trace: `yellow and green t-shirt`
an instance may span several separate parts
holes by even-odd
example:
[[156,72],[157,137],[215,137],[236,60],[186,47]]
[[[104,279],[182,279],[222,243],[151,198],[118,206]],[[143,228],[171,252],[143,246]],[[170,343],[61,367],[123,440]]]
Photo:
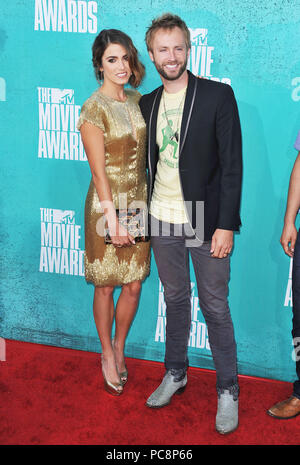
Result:
[[[184,206],[179,176],[179,170],[178,166],[179,160],[179,154],[180,132],[186,89],[186,87],[176,93],[168,93],[164,91],[162,96],[158,113],[157,128],[157,144],[159,148],[159,157],[150,207],[150,213],[156,218],[166,222],[177,224],[187,222]],[[178,141],[173,134],[177,131],[178,135]]]

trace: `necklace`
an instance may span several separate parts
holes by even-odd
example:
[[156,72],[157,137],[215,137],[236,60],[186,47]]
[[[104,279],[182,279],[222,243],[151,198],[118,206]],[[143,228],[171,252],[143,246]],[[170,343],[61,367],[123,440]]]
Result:
[[182,99],[178,108],[177,126],[175,132],[172,127],[172,126],[169,121],[166,108],[164,94],[165,96],[165,90],[163,93],[163,104],[168,127],[172,133],[172,134],[170,137],[171,142],[174,138],[178,144],[179,138],[179,122],[180,118],[179,118],[181,111],[182,106],[185,99],[186,93],[186,89],[185,91],[182,98]]

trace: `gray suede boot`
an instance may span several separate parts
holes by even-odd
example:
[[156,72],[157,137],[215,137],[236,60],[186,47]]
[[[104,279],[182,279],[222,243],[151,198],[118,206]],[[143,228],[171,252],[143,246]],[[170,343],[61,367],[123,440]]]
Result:
[[147,400],[146,405],[151,408],[159,408],[163,407],[167,405],[171,402],[171,399],[174,394],[181,394],[185,389],[187,382],[187,377],[185,369],[169,369],[166,373],[160,385],[151,395]]
[[238,400],[239,388],[237,384],[235,384],[227,389],[223,389],[217,388],[218,398],[218,406],[216,418],[216,430],[221,434],[227,434],[235,430],[238,426]]

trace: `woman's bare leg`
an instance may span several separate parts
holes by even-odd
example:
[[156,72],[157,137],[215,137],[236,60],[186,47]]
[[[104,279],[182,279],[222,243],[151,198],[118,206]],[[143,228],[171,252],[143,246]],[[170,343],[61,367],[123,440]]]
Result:
[[124,358],[124,348],[127,335],[136,312],[139,300],[141,287],[141,281],[135,281],[122,286],[122,290],[117,303],[115,319],[115,328],[114,347],[116,363],[119,373],[124,372],[126,368]]
[[114,287],[109,286],[105,287],[95,287],[93,310],[95,322],[102,348],[102,363],[104,372],[107,380],[117,385],[120,381],[116,365],[114,353],[111,341],[111,334],[114,315],[113,288]]

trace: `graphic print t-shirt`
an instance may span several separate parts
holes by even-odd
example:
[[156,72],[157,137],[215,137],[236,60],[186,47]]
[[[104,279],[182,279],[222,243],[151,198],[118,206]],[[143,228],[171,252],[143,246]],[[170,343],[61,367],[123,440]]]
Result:
[[[176,224],[188,222],[185,212],[180,182],[178,165],[179,157],[180,130],[186,90],[186,87],[177,93],[171,94],[164,91],[161,100],[158,114],[157,127],[157,144],[159,148],[159,157],[150,209],[151,215],[163,221]],[[176,131],[178,135],[178,141],[174,135]]]

